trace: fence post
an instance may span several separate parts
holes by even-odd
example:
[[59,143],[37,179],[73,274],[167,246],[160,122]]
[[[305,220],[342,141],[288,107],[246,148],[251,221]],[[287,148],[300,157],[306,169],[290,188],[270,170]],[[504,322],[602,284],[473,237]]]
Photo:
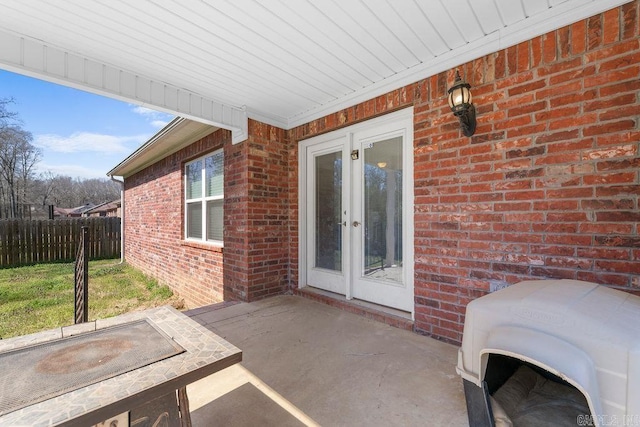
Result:
[[80,243],[78,249],[74,267],[75,272],[74,289],[74,308],[74,323],[83,323],[88,321],[88,262],[89,228],[84,225],[81,229]]

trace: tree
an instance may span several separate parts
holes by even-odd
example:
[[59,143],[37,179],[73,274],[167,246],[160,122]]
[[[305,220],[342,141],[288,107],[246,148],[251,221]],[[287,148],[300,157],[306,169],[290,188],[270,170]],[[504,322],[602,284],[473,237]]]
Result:
[[21,122],[17,113],[9,110],[9,106],[14,102],[13,98],[0,98],[0,218],[23,218],[25,207],[31,208],[31,204],[37,204],[43,208],[51,204],[61,207],[75,207],[84,205],[88,203],[98,204],[118,199],[120,195],[120,185],[108,179],[76,179],[47,172],[36,178],[34,169],[41,158],[41,151],[32,144],[32,134],[21,127]]
[[18,154],[18,187],[19,203],[22,203],[23,205],[30,204],[30,200],[28,197],[35,177],[34,168],[37,163],[41,160],[41,150],[32,144],[31,145],[32,138],[30,133],[28,133],[29,139],[29,144],[24,144]]
[[34,183],[32,193],[33,200],[37,200],[44,207],[50,204],[60,207],[68,208],[81,206],[89,203],[98,204],[119,199],[120,195],[120,185],[108,179],[90,178],[92,179],[83,179],[60,175],[55,175],[50,172],[46,172],[39,177]]
[[14,103],[13,98],[0,98],[0,130],[4,129],[5,127],[19,122],[18,113],[7,110],[7,105]]
[[39,177],[33,180],[32,185],[31,191],[33,196],[33,200],[36,201],[37,200],[43,209],[47,207],[51,202],[51,198],[53,194],[55,187],[54,179],[55,175],[50,171],[45,171],[47,172],[41,173]]
[[17,218],[22,216],[20,206],[27,204],[27,189],[30,180],[33,176],[33,169],[35,165],[40,159],[40,150],[31,143],[32,139],[31,134],[20,127],[16,125],[4,125],[0,130],[0,178],[3,182],[3,186],[5,201],[8,205],[8,209],[6,215],[10,218]]
[[[10,104],[14,102],[12,98],[0,98],[0,132],[4,130],[8,125],[14,123],[17,118],[17,114],[8,110],[7,107]],[[3,205],[6,201],[7,192],[6,185],[0,177],[0,218],[8,216],[8,209]]]

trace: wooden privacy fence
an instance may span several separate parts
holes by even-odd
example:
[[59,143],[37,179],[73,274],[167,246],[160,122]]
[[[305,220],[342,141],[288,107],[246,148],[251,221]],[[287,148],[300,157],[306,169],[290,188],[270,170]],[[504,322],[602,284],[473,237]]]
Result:
[[76,218],[49,220],[0,220],[0,268],[13,267],[43,263],[65,261],[71,262],[75,259],[81,237],[83,225],[88,227],[89,240],[87,249],[89,259],[115,258],[120,256],[121,220],[117,217],[99,217],[95,218]]

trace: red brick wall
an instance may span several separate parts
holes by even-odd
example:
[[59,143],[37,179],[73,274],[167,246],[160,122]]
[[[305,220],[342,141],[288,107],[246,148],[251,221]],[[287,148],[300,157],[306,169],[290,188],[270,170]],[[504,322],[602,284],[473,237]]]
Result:
[[288,291],[290,250],[289,191],[289,149],[284,130],[251,120],[249,120],[249,139],[228,149],[229,154],[225,156],[225,180],[235,188],[228,193],[225,185],[225,298],[251,301]]
[[[407,106],[414,106],[415,206],[415,285],[416,331],[456,342],[460,342],[466,303],[489,292],[490,283],[511,284],[530,278],[569,278],[597,282],[633,292],[640,290],[639,180],[640,44],[638,25],[639,1],[634,2],[460,66],[460,72],[471,85],[478,116],[478,129],[472,138],[463,137],[446,101],[446,89],[453,81],[454,69],[429,78],[291,130],[288,135],[294,146],[303,139]],[[292,245],[292,278],[297,281],[297,191],[289,192]],[[291,188],[297,187],[297,172],[290,168]],[[298,164],[295,152],[291,154],[290,164]]]
[[[188,307],[195,307],[223,300],[223,254],[222,249],[203,244],[185,243],[183,228],[184,204],[184,185],[182,176],[185,162],[225,146],[225,174],[232,174],[229,168],[233,163],[230,159],[231,135],[229,131],[220,130],[212,134],[132,176],[125,179],[125,257],[127,262],[154,277],[161,283],[169,286],[183,298]],[[225,194],[233,194],[233,186],[225,180]]]
[[[219,131],[127,179],[125,199],[126,260],[178,291],[191,307],[226,299],[254,300],[286,291],[297,284],[298,234],[297,145],[300,140],[408,106],[414,106],[415,206],[416,259],[415,274],[416,331],[460,342],[466,303],[488,292],[491,283],[510,284],[529,278],[574,278],[606,284],[630,291],[640,291],[639,178],[640,46],[638,32],[638,1],[460,66],[461,73],[471,83],[478,114],[478,130],[472,138],[463,137],[446,103],[446,88],[453,82],[453,69],[288,131],[249,121],[249,140],[233,147],[228,131]],[[225,249],[185,243],[182,239],[183,194],[182,169],[185,161],[225,146]]]
[[248,259],[246,255],[248,251],[248,203],[247,190],[248,186],[247,177],[248,164],[247,155],[247,144],[243,143],[235,145],[227,146],[225,150],[225,193],[224,210],[225,214],[224,223],[224,275],[223,279],[224,287],[224,300],[239,300],[246,301],[248,296]]
[[[238,145],[231,145],[230,131],[220,130],[141,171],[125,180],[125,257],[128,262],[172,288],[183,298],[190,308],[226,300],[250,301],[285,292],[288,288],[289,263],[290,254],[289,219],[288,144],[283,130],[250,120],[248,140]],[[184,194],[183,170],[186,162],[223,147],[225,154],[225,190],[224,249],[183,240]]]
[[289,143],[282,129],[250,120],[249,125],[248,155],[249,165],[248,175],[250,209],[249,214],[249,280],[250,284],[249,301],[281,293],[289,289],[290,229],[288,195],[291,187],[288,180],[289,168],[288,157],[290,152]]

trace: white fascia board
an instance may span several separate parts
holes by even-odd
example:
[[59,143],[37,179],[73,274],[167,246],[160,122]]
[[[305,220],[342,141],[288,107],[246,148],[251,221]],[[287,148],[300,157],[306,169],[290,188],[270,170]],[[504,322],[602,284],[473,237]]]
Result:
[[247,108],[247,113],[248,117],[254,120],[283,129],[287,130],[289,129],[288,125],[289,121],[286,117],[268,113],[254,109]]
[[232,131],[232,142],[236,144],[248,138],[248,117],[245,108],[234,107],[172,85],[154,80],[59,48],[49,46],[41,41],[28,38],[6,32],[0,31],[0,68],[48,81],[173,114],[207,124]]
[[379,96],[461,65],[473,60],[539,36],[630,2],[630,0],[572,0],[551,8],[545,12],[528,18],[518,23],[500,29],[462,47],[451,50],[430,60],[359,90],[313,109],[290,117],[286,129],[290,129],[369,100]]

